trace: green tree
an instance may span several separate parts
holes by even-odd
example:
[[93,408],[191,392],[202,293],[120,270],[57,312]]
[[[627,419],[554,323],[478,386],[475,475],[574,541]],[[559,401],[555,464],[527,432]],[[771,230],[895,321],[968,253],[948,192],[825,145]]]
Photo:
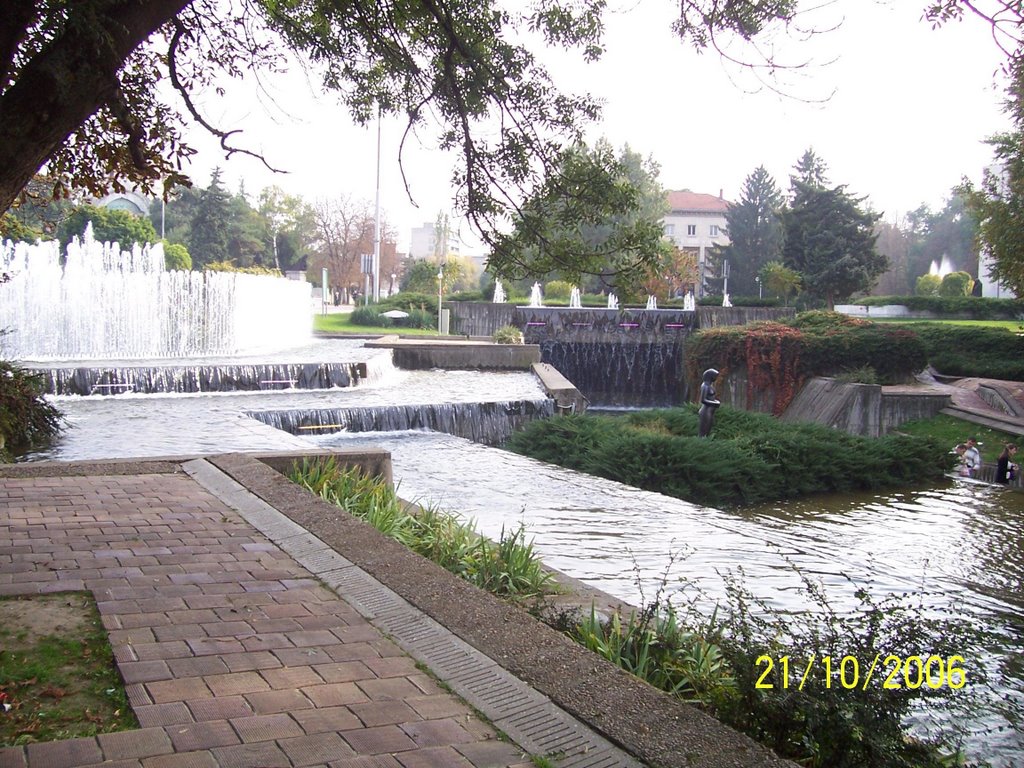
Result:
[[808,150],[796,167],[797,175],[791,176],[792,196],[790,204],[783,214],[785,240],[783,255],[785,265],[800,273],[804,292],[823,301],[828,309],[832,310],[837,299],[844,299],[856,292],[868,290],[887,267],[887,259],[876,251],[874,226],[879,216],[861,209],[862,198],[850,197],[844,186],[828,187],[825,163]]
[[6,241],[34,243],[39,240],[44,239],[41,231],[25,223],[17,218],[10,212],[5,212],[0,217],[0,242]]
[[94,239],[101,242],[116,242],[124,249],[128,249],[135,244],[146,244],[156,242],[158,237],[149,220],[124,210],[116,210],[88,205],[83,205],[75,208],[58,226],[57,233],[63,251],[74,237],[82,237],[88,224],[92,222]]
[[1000,167],[997,171],[986,172],[980,186],[976,188],[969,182],[965,182],[959,190],[966,198],[967,206],[979,223],[979,240],[992,259],[990,273],[993,278],[1019,295],[1024,295],[1024,56],[1012,58],[1010,66],[1010,82],[1005,109],[1011,120],[1012,130],[991,137],[988,141],[994,148]]
[[299,196],[286,194],[279,187],[274,186],[263,189],[258,198],[258,211],[264,230],[263,237],[273,255],[275,264],[282,270],[295,269],[305,269],[311,250],[316,225],[312,209]]
[[558,169],[520,209],[514,219],[512,233],[499,239],[488,261],[488,268],[500,278],[517,279],[555,274],[575,284],[585,275],[596,275],[603,284],[611,286],[644,280],[646,266],[660,262],[670,247],[663,237],[661,221],[667,210],[666,193],[657,180],[659,170],[657,164],[624,146],[618,158],[607,140],[600,140],[593,149],[578,144],[562,153]]
[[221,173],[219,168],[215,168],[212,173],[210,185],[198,195],[195,214],[191,221],[188,247],[195,266],[200,267],[211,262],[230,261],[229,244],[229,223],[231,219],[230,196],[221,184]]
[[759,273],[764,288],[767,293],[783,299],[787,307],[789,299],[800,291],[801,285],[801,277],[797,272],[787,267],[780,261],[772,261],[763,265]]
[[179,243],[169,243],[164,240],[165,267],[169,270],[175,270],[188,271],[192,269],[192,259],[186,247]]
[[730,263],[730,292],[737,295],[756,295],[758,291],[756,279],[764,263],[781,260],[783,230],[780,212],[784,203],[784,198],[775,181],[763,166],[759,166],[745,179],[740,201],[730,206],[726,214],[727,228],[730,244],[721,249],[721,257]]
[[[481,230],[492,231],[553,166],[562,147],[580,137],[582,123],[596,117],[599,107],[587,96],[560,94],[525,42],[540,37],[549,48],[578,48],[588,60],[600,56],[605,3],[595,0],[572,3],[544,0],[521,7],[484,0],[399,0],[384,4],[369,0],[339,3],[326,0],[260,0],[228,5],[203,0],[82,0],[60,4],[7,0],[0,37],[0,211],[6,210],[36,170],[47,164],[58,197],[77,187],[97,193],[136,184],[148,193],[161,179],[167,189],[186,180],[179,170],[192,151],[180,137],[181,111],[215,134],[228,154],[246,151],[235,131],[219,129],[206,118],[194,96],[212,83],[227,91],[224,79],[277,72],[288,55],[310,63],[327,91],[338,93],[358,123],[367,124],[381,114],[403,116],[414,131],[437,119],[439,148],[457,152],[461,161],[454,174],[457,207],[471,216]],[[795,13],[795,0],[727,2],[696,0],[682,4],[673,30],[698,49],[719,45],[727,37],[750,39],[772,21],[789,22]]]

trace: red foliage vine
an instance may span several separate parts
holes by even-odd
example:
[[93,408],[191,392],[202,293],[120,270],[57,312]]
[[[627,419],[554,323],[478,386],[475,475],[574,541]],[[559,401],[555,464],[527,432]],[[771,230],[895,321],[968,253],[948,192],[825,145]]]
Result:
[[801,331],[788,326],[772,323],[750,328],[745,337],[747,375],[747,395],[748,409],[753,404],[755,391],[767,390],[775,392],[771,414],[779,416],[784,412],[802,386],[806,377],[800,369],[800,360],[803,338]]

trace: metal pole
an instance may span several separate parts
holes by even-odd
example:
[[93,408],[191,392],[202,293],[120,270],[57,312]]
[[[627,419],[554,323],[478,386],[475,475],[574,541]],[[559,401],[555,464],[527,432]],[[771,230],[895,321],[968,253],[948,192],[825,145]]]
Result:
[[437,275],[439,283],[438,296],[438,333],[441,334],[442,328],[442,301],[443,279],[443,266],[441,266]]
[[380,270],[380,165],[381,143],[381,110],[378,104],[377,158],[376,177],[376,194],[374,240],[373,263],[373,293],[375,302],[380,300],[379,274]]
[[327,294],[329,289],[328,282],[328,271],[325,266],[322,270],[322,314],[327,315]]

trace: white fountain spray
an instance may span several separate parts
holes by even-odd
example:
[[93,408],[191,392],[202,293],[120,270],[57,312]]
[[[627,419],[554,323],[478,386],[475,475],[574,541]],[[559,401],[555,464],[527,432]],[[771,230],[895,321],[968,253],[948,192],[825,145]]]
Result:
[[543,307],[543,295],[541,286],[539,282],[535,282],[532,287],[529,303],[528,307]]
[[496,280],[493,298],[493,303],[505,303],[507,298],[505,291],[500,281]]
[[17,360],[93,359],[122,360],[216,356],[265,351],[300,345],[311,337],[311,303],[309,283],[272,277],[235,273],[165,271],[162,245],[122,251],[116,243],[97,243],[89,227],[81,241],[76,238],[67,248],[65,263],[61,265],[59,245],[54,241],[32,245],[8,242],[0,245],[0,269],[12,277],[0,287],[0,327],[13,331],[0,337],[0,355]]
[[579,288],[575,286],[571,288],[569,307],[572,308],[582,308],[581,297],[581,293]]

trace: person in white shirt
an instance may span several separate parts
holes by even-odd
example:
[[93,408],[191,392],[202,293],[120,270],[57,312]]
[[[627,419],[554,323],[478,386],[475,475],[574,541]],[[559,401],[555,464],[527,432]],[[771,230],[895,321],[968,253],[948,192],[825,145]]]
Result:
[[980,471],[983,462],[980,452],[977,447],[978,443],[975,437],[969,437],[965,444],[966,448],[964,456],[968,469],[970,477],[976,477]]

